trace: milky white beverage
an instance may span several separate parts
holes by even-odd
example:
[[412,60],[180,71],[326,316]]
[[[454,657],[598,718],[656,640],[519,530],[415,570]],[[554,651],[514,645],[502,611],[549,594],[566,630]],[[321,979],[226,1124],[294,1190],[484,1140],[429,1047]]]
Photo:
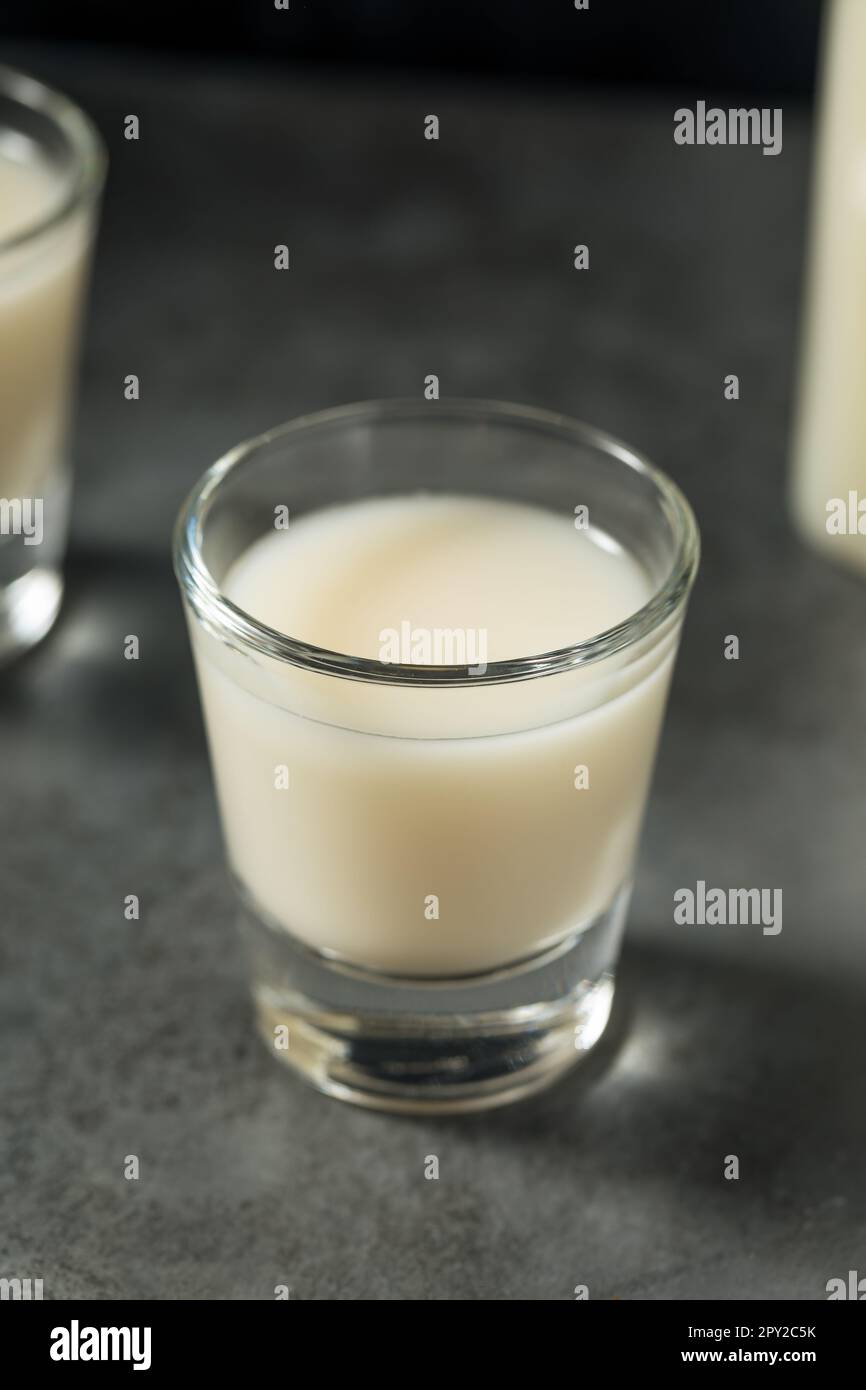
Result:
[[[228,854],[244,894],[269,925],[317,949],[372,969],[405,976],[458,976],[515,962],[593,922],[628,888],[673,658],[675,634],[637,661],[598,674],[588,670],[484,688],[405,689],[321,676],[274,660],[262,671],[206,638],[194,623],[192,634]],[[276,631],[337,652],[387,661],[483,664],[552,651],[597,635],[628,618],[646,603],[654,589],[640,565],[607,535],[575,525],[575,517],[511,501],[419,493],[345,503],[303,516],[255,543],[235,561],[221,585],[226,598]]]
[[830,11],[823,79],[823,108],[813,193],[812,257],[809,276],[805,344],[794,458],[793,499],[796,521],[806,536],[829,554],[866,572],[866,249],[866,4],[863,0],[835,0]]
[[3,151],[19,147],[0,131],[0,497],[43,497],[57,482],[64,459],[66,429],[77,316],[81,295],[88,238],[86,222],[79,216],[59,229],[9,247],[8,241],[37,227],[57,209],[64,190],[55,173],[25,150],[15,159]]
[[5,661],[41,640],[55,619],[62,596],[62,560],[65,547],[70,487],[69,430],[83,288],[104,164],[97,134],[83,113],[63,96],[27,76],[0,65],[0,661]]

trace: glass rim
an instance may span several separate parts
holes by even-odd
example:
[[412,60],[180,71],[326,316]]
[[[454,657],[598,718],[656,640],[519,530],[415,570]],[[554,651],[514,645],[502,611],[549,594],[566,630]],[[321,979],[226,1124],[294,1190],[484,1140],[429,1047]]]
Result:
[[[381,684],[422,687],[477,686],[518,681],[566,672],[604,659],[632,646],[661,627],[688,597],[701,555],[699,531],[692,509],[679,487],[646,457],[607,432],[555,411],[492,400],[454,397],[432,403],[411,398],[369,400],[306,414],[234,446],[205,471],[183,502],[173,532],[173,563],[178,582],[197,619],[220,639],[301,668],[328,675]],[[553,433],[618,460],[653,485],[674,533],[674,559],[666,579],[642,606],[618,624],[594,636],[548,652],[486,663],[485,671],[473,673],[466,665],[407,665],[340,653],[290,636],[262,623],[226,597],[206,565],[202,553],[203,530],[210,504],[223,482],[238,469],[253,465],[263,449],[276,442],[319,429],[397,418],[435,423],[436,418],[491,419]]]
[[74,179],[66,195],[50,212],[7,237],[0,237],[0,254],[25,245],[61,224],[83,204],[98,197],[104,182],[107,166],[107,152],[96,125],[75,102],[56,89],[29,74],[7,65],[0,64],[0,95],[44,116],[59,128],[68,141],[75,161]]

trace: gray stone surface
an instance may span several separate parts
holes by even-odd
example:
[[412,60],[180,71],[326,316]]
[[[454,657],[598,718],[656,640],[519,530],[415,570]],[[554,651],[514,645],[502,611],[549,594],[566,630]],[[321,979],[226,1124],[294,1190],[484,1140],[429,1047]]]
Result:
[[[399,83],[29,49],[5,55],[62,85],[97,117],[113,157],[84,358],[68,597],[59,627],[43,647],[1,679],[0,1273],[44,1278],[48,1297],[267,1298],[284,1281],[299,1299],[567,1299],[584,1282],[594,1298],[822,1298],[828,1277],[866,1266],[864,1043],[866,588],[804,551],[790,533],[782,503],[807,193],[809,115],[786,109],[784,154],[773,160],[752,149],[680,150],[670,138],[677,97],[518,92],[497,84],[451,87],[431,77]],[[467,1120],[414,1121],[357,1112],[309,1091],[274,1065],[252,1033],[186,639],[169,563],[169,528],[183,493],[227,445],[296,413],[369,396],[417,394],[428,371],[440,373],[444,391],[542,403],[591,420],[643,447],[675,476],[695,504],[706,544],[652,795],[614,1025],[585,1071],[524,1106]],[[672,894],[696,882],[784,888],[784,931],[673,926]],[[273,273],[272,247],[290,244],[293,271]],[[574,243],[591,245],[590,273],[571,270]],[[142,896],[142,922],[123,921],[126,893]],[[439,144],[421,139],[423,115],[441,116]],[[123,401],[125,373],[141,375],[141,402]],[[141,116],[139,143],[122,141],[123,115]],[[122,637],[140,634],[141,661],[122,660]],[[723,401],[722,377],[740,374],[741,401]],[[741,661],[722,660],[723,636],[740,634]],[[141,1181],[123,1180],[124,1155],[140,1155]],[[740,1155],[740,1181],[722,1179],[728,1153]],[[440,1156],[441,1180],[423,1180],[428,1153]]]

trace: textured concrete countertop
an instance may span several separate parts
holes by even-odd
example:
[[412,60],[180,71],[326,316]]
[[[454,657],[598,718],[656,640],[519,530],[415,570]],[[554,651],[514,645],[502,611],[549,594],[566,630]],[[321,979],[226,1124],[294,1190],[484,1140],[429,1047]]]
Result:
[[[866,1109],[863,1104],[866,860],[866,587],[803,550],[790,532],[782,505],[807,196],[809,115],[786,108],[783,153],[675,147],[672,115],[682,96],[512,91],[504,85],[381,81],[10,47],[4,56],[63,86],[95,116],[113,156],[83,365],[68,596],[59,626],[39,651],[0,678],[0,971],[1,1274],[44,1278],[45,1297],[269,1299],[283,1282],[298,1299],[567,1299],[584,1283],[593,1298],[824,1298],[827,1279],[866,1267]],[[179,501],[206,465],[233,443],[295,414],[369,396],[417,395],[432,371],[446,394],[489,396],[549,406],[591,420],[646,450],[681,483],[697,510],[705,545],[652,796],[613,1025],[585,1070],[525,1105],[469,1119],[416,1121],[359,1112],[317,1095],[277,1067],[253,1034],[185,632],[169,560],[169,533]],[[784,889],[784,929],[674,926],[673,892],[696,883]],[[291,246],[292,271],[273,272],[273,245]],[[590,272],[572,270],[575,243],[590,245]],[[422,139],[424,114],[440,115],[440,142]],[[125,894],[141,895],[141,921],[124,921]],[[141,401],[123,400],[125,374],[140,375]],[[740,375],[741,400],[724,400],[723,377]],[[140,661],[122,659],[127,633],[140,635]],[[723,638],[740,636],[740,661],[723,660]],[[142,122],[138,143],[121,138],[128,113]],[[722,1176],[727,1154],[740,1156],[739,1181]],[[440,1180],[424,1180],[427,1154],[439,1156]],[[140,1157],[140,1180],[123,1178],[128,1154]]]

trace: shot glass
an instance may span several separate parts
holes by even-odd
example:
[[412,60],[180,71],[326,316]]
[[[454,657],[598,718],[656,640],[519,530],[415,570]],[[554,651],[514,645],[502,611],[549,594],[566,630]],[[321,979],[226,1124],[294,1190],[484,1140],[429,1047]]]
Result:
[[99,137],[89,119],[68,99],[26,75],[0,66],[0,662],[8,660],[40,641],[55,620],[63,594],[62,561],[66,541],[70,487],[68,448],[69,419],[83,297],[106,162]]
[[[249,958],[259,1029],[273,1055],[326,1093],[373,1108],[418,1112],[475,1110],[517,1099],[562,1075],[598,1041],[608,1020],[639,835],[673,663],[700,547],[696,523],[679,489],[643,457],[608,435],[557,414],[493,401],[397,401],[357,404],[304,417],[236,447],[207,471],[182,508],[175,531],[174,558],[192,643],[227,851]],[[290,524],[350,501],[417,495],[503,499],[569,518],[585,512],[611,545],[634,560],[646,578],[647,600],[617,625],[567,647],[474,664],[413,664],[330,650],[264,624],[227,597],[222,586],[232,566],[284,516]]]

